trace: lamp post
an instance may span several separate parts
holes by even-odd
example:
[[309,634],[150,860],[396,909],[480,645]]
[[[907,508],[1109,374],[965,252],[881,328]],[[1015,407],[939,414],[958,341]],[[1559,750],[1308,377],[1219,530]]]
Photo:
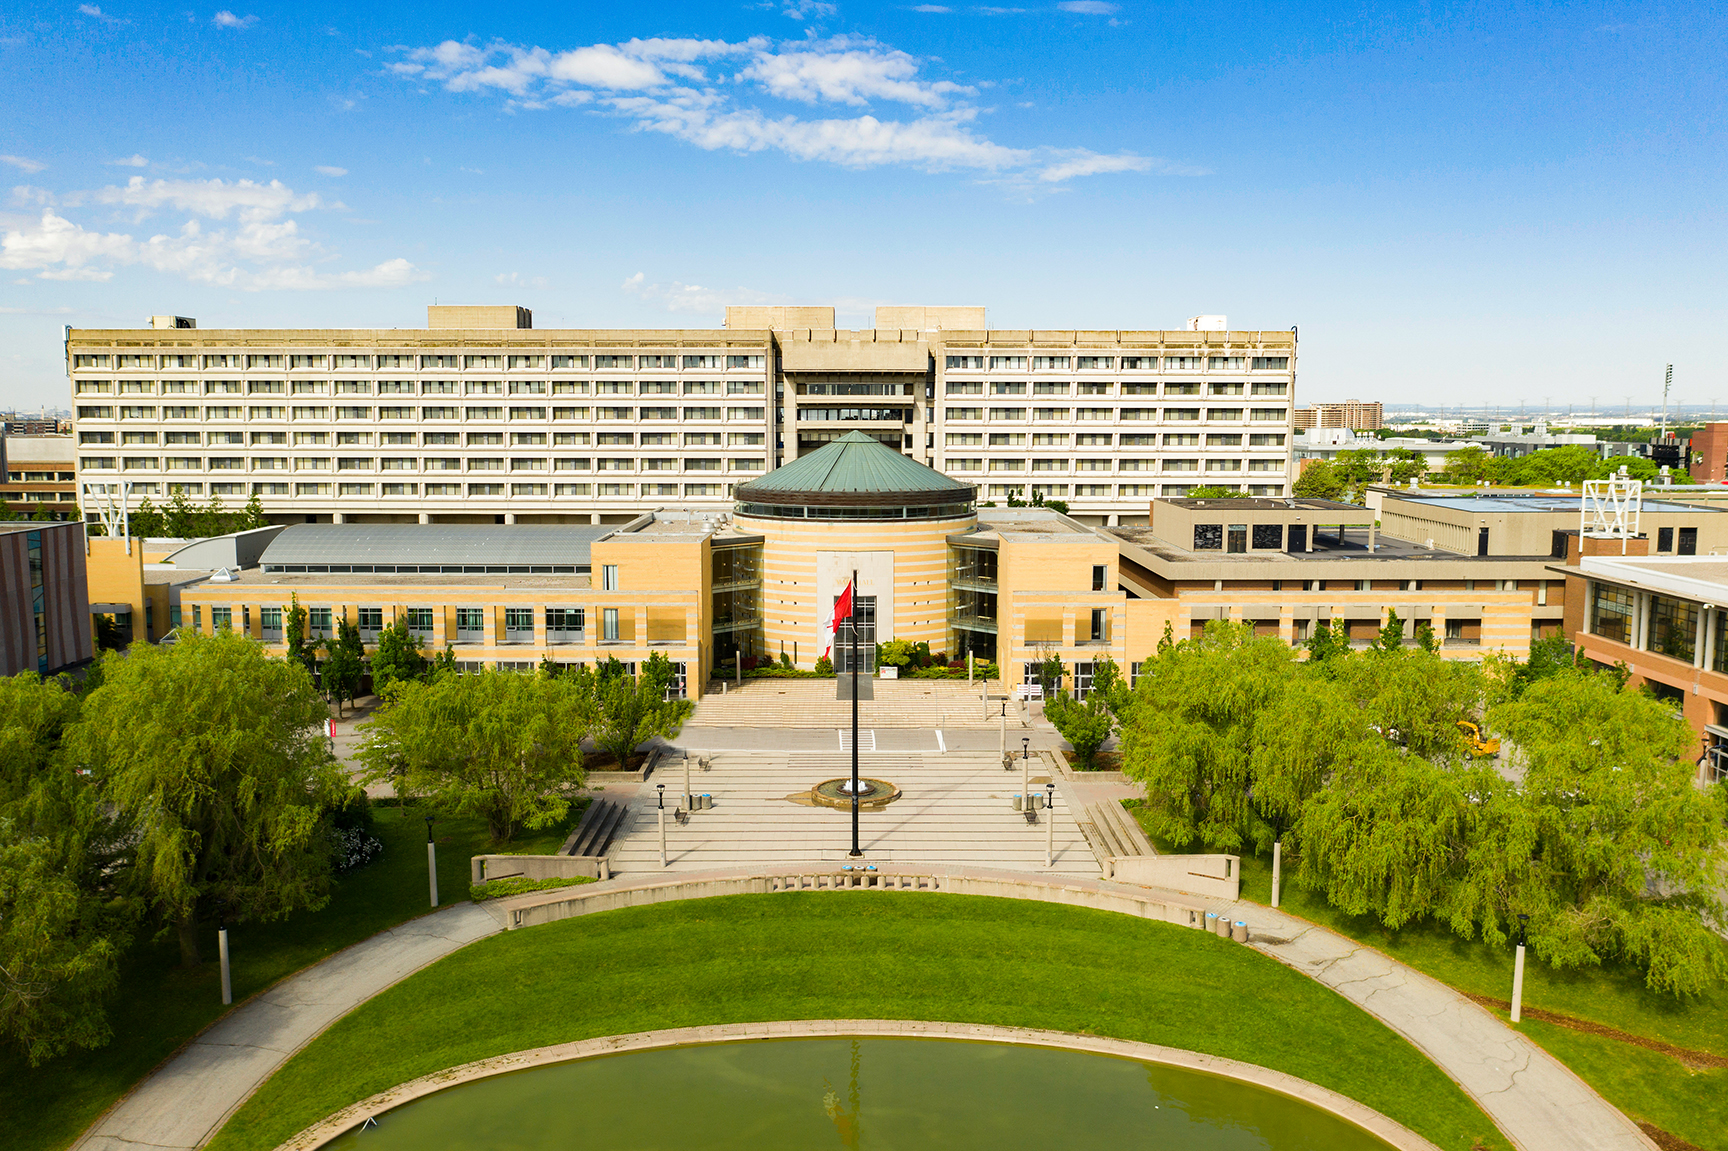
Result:
[[690,757],[687,751],[683,757],[685,792],[684,802],[686,811],[694,811],[694,806],[690,778]]
[[1046,784],[1047,793],[1045,806],[1046,810],[1047,838],[1046,867],[1052,867],[1054,857],[1053,846],[1054,824],[1053,805],[1055,784],[1051,782]]
[[1524,973],[1527,932],[1528,914],[1520,913],[1518,917],[1520,924],[1520,932],[1516,949],[1512,996],[1510,1008],[1510,1019],[1514,1024],[1521,1021],[1521,998]]
[[1023,763],[1022,796],[1029,795],[1029,737],[1023,737]]
[[437,879],[435,845],[433,834],[434,817],[428,814],[425,818],[427,829],[427,852],[429,875],[429,886],[430,904],[433,909],[437,908],[439,904],[438,884]]
[[1005,715],[1007,699],[1004,697],[1001,707],[999,735],[999,758],[1006,758],[1006,724]]
[[663,869],[667,866],[666,828],[665,823],[664,796],[665,784],[657,784],[657,810],[659,837],[660,862]]
[[228,932],[225,920],[219,923],[218,941],[222,1000],[223,1005],[230,1005],[232,1001]]

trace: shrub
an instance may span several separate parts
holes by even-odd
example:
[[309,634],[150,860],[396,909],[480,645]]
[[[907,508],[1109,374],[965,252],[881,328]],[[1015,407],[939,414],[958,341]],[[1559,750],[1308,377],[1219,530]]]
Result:
[[835,674],[833,665],[831,659],[825,655],[817,659],[814,670],[817,675],[825,677],[830,677]]

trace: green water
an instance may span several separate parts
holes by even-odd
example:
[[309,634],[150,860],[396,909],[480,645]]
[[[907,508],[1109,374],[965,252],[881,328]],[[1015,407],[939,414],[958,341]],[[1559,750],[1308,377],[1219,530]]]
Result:
[[347,1134],[330,1145],[345,1151],[801,1151],[826,1148],[874,1151],[1007,1151],[1147,1148],[1174,1151],[1386,1151],[1387,1145],[1355,1127],[1284,1096],[1197,1072],[1078,1052],[949,1040],[870,1038],[760,1041],[636,1052],[534,1069],[463,1085],[386,1113],[375,1128]]

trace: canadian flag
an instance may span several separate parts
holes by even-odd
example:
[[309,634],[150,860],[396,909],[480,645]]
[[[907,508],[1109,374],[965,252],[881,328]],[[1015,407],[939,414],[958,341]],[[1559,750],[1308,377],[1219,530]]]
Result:
[[849,582],[842,594],[838,597],[832,618],[828,623],[825,632],[827,643],[824,652],[824,657],[829,656],[838,627],[852,615],[853,593],[852,584]]

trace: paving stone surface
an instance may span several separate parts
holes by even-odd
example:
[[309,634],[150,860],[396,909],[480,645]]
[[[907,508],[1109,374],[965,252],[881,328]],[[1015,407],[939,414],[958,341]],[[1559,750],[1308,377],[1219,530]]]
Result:
[[[681,824],[669,814],[683,799],[682,758],[663,761],[650,782],[630,797],[628,819],[610,854],[610,867],[619,876],[661,871],[656,784],[665,784],[667,809],[667,871],[701,871],[753,865],[769,868],[800,863],[848,861],[851,813],[793,801],[822,780],[850,775],[850,756],[835,733],[831,751],[724,751],[711,754],[712,771],[692,771],[691,789],[714,796],[714,809],[694,812]],[[1076,824],[1060,781],[1054,811],[1054,867],[1046,867],[1047,826],[1044,812],[1034,825],[1013,809],[1013,797],[1022,791],[1022,772],[1004,770],[995,752],[860,751],[860,774],[891,781],[903,795],[884,809],[860,813],[860,842],[867,863],[971,866],[1097,877],[1102,870]],[[1040,782],[1049,778],[1035,758],[1033,775]],[[690,744],[697,736],[687,730],[680,742]],[[861,750],[872,745],[861,735]]]

